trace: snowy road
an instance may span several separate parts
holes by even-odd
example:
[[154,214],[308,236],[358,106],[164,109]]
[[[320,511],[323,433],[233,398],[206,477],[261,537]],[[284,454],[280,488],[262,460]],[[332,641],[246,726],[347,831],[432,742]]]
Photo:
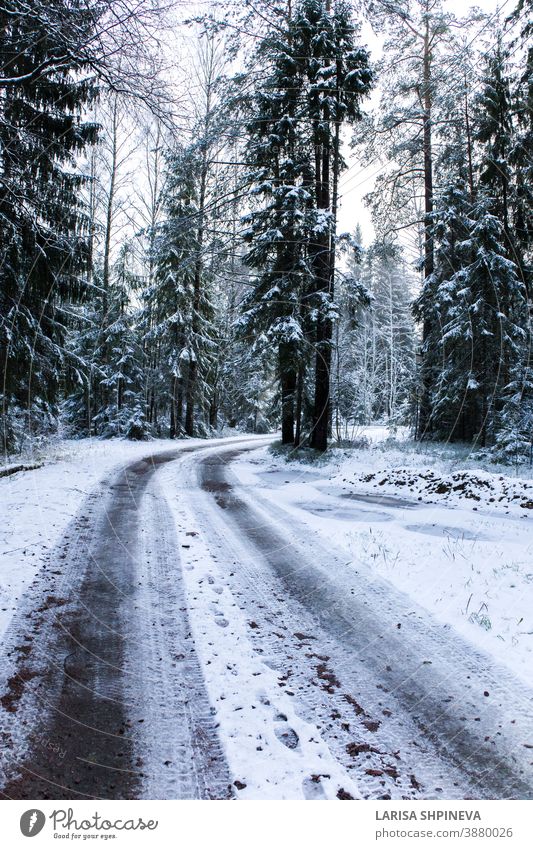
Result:
[[356,798],[533,798],[533,692],[387,582],[346,561],[346,552],[253,487],[239,482],[230,465],[241,453],[259,445],[257,439],[179,448],[133,464],[90,496],[45,570],[39,574],[7,633],[2,668],[9,680],[1,704],[3,794],[13,798],[69,798],[93,796],[108,798]]
[[229,778],[192,642],[179,570],[177,543],[167,505],[150,484],[160,466],[178,456],[176,450],[131,463],[108,486],[101,487],[90,497],[51,559],[51,568],[39,573],[5,639],[7,658],[13,665],[2,704],[4,795],[11,798],[136,798],[140,796],[171,798],[227,798]]

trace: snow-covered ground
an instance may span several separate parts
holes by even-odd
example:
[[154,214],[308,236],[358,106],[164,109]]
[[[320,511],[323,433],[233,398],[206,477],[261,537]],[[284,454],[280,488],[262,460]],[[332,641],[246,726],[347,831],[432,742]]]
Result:
[[[243,483],[258,485],[262,494],[281,504],[346,547],[357,563],[363,563],[399,587],[477,644],[508,665],[512,670],[528,680],[533,659],[533,528],[527,518],[533,518],[533,483],[530,469],[487,471],[476,468],[476,462],[452,449],[441,449],[439,453],[419,452],[406,442],[387,443],[388,429],[376,426],[360,430],[371,444],[370,449],[335,451],[329,462],[313,465],[273,457],[265,447],[237,462],[235,469]],[[47,552],[57,543],[89,492],[112,471],[143,455],[167,449],[171,444],[163,439],[140,444],[123,440],[104,441],[87,439],[59,441],[44,457],[25,457],[26,464],[43,462],[41,467],[0,478],[0,637],[9,622],[22,592],[34,577]],[[402,499],[406,504],[365,502],[358,495]]]
[[[48,551],[55,546],[87,496],[111,471],[117,471],[131,461],[172,447],[173,443],[166,440],[155,440],[148,442],[132,442],[124,440],[110,440],[84,439],[80,440],[62,440],[50,446],[48,450],[24,457],[24,465],[43,465],[29,471],[23,471],[0,478],[0,639],[17,608],[18,600],[41,566]],[[7,468],[20,464],[9,462],[1,467]]]
[[[369,794],[364,779],[382,781],[383,766],[373,764],[361,775],[346,768],[324,717],[311,712],[313,685],[305,711],[297,697],[307,690],[291,691],[267,644],[261,645],[263,601],[279,616],[294,615],[294,639],[313,633],[283,596],[263,597],[271,573],[258,562],[256,549],[239,536],[214,496],[201,490],[198,477],[202,457],[216,458],[217,445],[203,441],[134,443],[83,440],[61,442],[45,457],[37,458],[42,467],[0,478],[0,637],[4,633],[27,587],[90,493],[103,491],[118,471],[134,460],[171,449],[196,446],[199,450],[160,467],[143,501],[160,499],[174,514],[178,543],[176,580],[184,579],[188,615],[198,659],[238,799],[353,798]],[[529,683],[533,646],[533,533],[531,525],[533,485],[528,477],[477,469],[474,462],[452,449],[442,449],[439,454],[417,453],[411,442],[387,441],[387,430],[378,427],[366,430],[367,448],[334,451],[316,463],[304,463],[273,454],[265,445],[240,454],[228,471],[239,490],[261,510],[268,504],[272,529],[290,533],[291,515],[309,526],[309,551],[336,549],[327,569],[341,567],[340,584],[356,569],[365,588],[379,575],[407,595],[395,597],[397,606],[415,599],[453,632],[453,628]],[[356,733],[354,717],[350,717],[351,746],[384,759],[387,751],[356,735],[374,737],[381,720],[373,723],[363,711],[363,728]],[[251,595],[246,604],[232,579],[232,566],[246,581],[258,568],[265,583],[259,592],[255,622]],[[393,741],[389,751],[396,751],[403,729],[386,710]],[[303,644],[291,645],[287,637],[288,661],[296,667]],[[410,731],[402,744],[402,756],[408,761],[411,744]],[[421,773],[432,774],[433,766],[419,755]],[[401,798],[406,788],[392,776],[393,791]],[[425,782],[430,797],[433,784],[444,787],[440,777]],[[349,678],[351,666],[340,665],[344,677]],[[326,666],[327,656],[317,650],[316,657]],[[246,437],[236,435],[243,449]]]
[[523,478],[504,470],[493,472],[475,468],[475,462],[447,448],[438,454],[406,452],[400,443],[384,444],[385,429],[373,428],[365,432],[371,444],[368,449],[334,451],[326,462],[306,463],[272,455],[265,447],[243,457],[232,467],[242,485],[257,487],[261,495],[298,517],[348,552],[355,567],[364,567],[386,579],[420,603],[440,619],[530,684],[533,659],[533,523],[533,482],[525,477],[530,469],[520,469]]
[[[174,515],[181,546],[180,554],[187,593],[189,616],[211,703],[215,708],[219,731],[239,799],[318,799],[354,798],[360,797],[357,784],[332,754],[316,726],[300,717],[294,708],[294,699],[280,687],[280,675],[266,664],[251,642],[250,635],[255,623],[240,609],[227,584],[228,563],[220,559],[206,543],[205,529],[200,504],[193,499],[197,456],[193,455],[177,466],[170,464],[160,474],[159,478]],[[250,553],[245,550],[241,554],[243,563]],[[212,511],[209,516],[211,524],[217,521]]]

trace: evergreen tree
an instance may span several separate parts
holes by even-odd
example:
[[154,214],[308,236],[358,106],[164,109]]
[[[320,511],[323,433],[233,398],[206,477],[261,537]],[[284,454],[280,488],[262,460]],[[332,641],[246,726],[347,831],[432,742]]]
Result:
[[491,212],[502,222],[507,254],[521,269],[523,265],[514,225],[514,211],[516,199],[516,189],[511,158],[514,145],[515,119],[512,101],[511,80],[507,70],[508,50],[503,44],[499,34],[496,49],[489,55],[482,81],[482,90],[475,102],[475,137],[480,146],[480,159],[478,168],[479,190],[492,198]]
[[202,145],[192,145],[169,154],[163,201],[163,218],[156,229],[153,244],[154,280],[144,293],[143,325],[145,356],[156,364],[151,391],[154,406],[148,417],[157,426],[159,415],[168,416],[170,437],[174,438],[185,433],[190,436],[197,430],[204,435],[209,427],[209,412],[212,392],[207,380],[212,371],[214,348],[213,308],[211,294],[213,278],[210,257],[216,248],[206,232],[207,220],[204,206],[206,187]]
[[252,244],[246,262],[262,271],[248,301],[249,327],[256,323],[261,332],[267,332],[277,346],[282,407],[282,439],[284,443],[299,442],[300,416],[306,360],[311,342],[315,352],[314,394],[311,446],[325,450],[330,423],[330,382],[338,178],[343,165],[340,150],[340,133],[343,122],[353,122],[360,117],[359,102],[370,89],[371,75],[366,50],[355,46],[356,31],[348,5],[340,1],[332,5],[321,0],[300,0],[285,28],[275,27],[263,41],[260,49],[268,60],[270,73],[258,84],[253,102],[254,116],[249,125],[248,157],[257,168],[251,176],[256,194],[268,201],[250,215],[245,238]]
[[254,333],[264,334],[276,348],[281,399],[282,441],[285,445],[294,442],[295,400],[299,363],[306,358],[305,331],[302,308],[306,277],[309,273],[306,250],[309,239],[309,219],[311,167],[309,161],[309,152],[301,135],[303,81],[293,40],[291,20],[286,30],[271,30],[261,44],[258,55],[267,63],[270,72],[259,82],[250,106],[253,113],[247,125],[248,139],[246,150],[247,159],[256,167],[249,177],[257,204],[245,219],[244,239],[250,246],[244,262],[259,272],[244,304],[245,318],[242,324],[242,332],[251,338]]
[[295,44],[307,78],[307,113],[310,120],[314,155],[314,218],[309,249],[313,278],[310,303],[315,313],[315,378],[313,420],[310,444],[316,449],[325,451],[330,427],[330,379],[333,324],[336,245],[336,227],[339,177],[344,165],[340,148],[341,127],[345,124],[352,124],[361,119],[360,102],[369,93],[372,83],[372,74],[366,49],[356,46],[357,31],[350,6],[341,0],[333,4],[319,0],[303,0],[295,14]]
[[426,279],[416,306],[417,317],[430,329],[424,339],[423,356],[430,415],[425,421],[424,434],[433,438],[472,441],[481,446],[498,444],[501,456],[505,453],[504,443],[514,446],[531,440],[524,427],[529,420],[530,396],[528,306],[528,273],[522,241],[528,243],[522,226],[525,194],[518,175],[517,121],[512,96],[512,80],[506,70],[508,54],[499,35],[495,50],[488,56],[481,89],[470,109],[469,84],[465,78],[463,96],[450,104],[439,137],[444,145],[436,164],[441,188],[432,222],[432,236],[436,249],[433,275]]
[[186,380],[190,362],[195,353],[190,346],[191,311],[194,285],[195,231],[191,225],[197,212],[194,173],[187,150],[181,149],[169,156],[163,204],[164,217],[157,229],[153,243],[155,275],[153,284],[145,291],[143,326],[145,351],[155,364],[152,393],[154,407],[150,412],[150,419],[157,428],[159,415],[168,416],[170,438],[184,434]]
[[471,206],[464,186],[459,186],[445,195],[435,229],[435,236],[438,241],[437,268],[432,281],[434,297],[429,304],[424,293],[417,305],[433,323],[435,329],[429,341],[434,349],[424,352],[430,354],[433,368],[432,416],[430,422],[430,433],[441,439],[472,441],[483,447],[496,442],[503,420],[511,427],[511,408],[515,406],[518,374],[522,373],[527,309],[526,292],[516,264],[507,258],[506,235],[503,223],[491,213],[491,202],[484,197]]
[[87,261],[86,220],[79,196],[83,180],[76,168],[75,158],[96,136],[96,127],[82,119],[83,111],[96,95],[94,84],[83,75],[84,57],[64,52],[69,40],[78,43],[80,30],[90,36],[96,19],[84,3],[55,0],[48,4],[47,15],[29,14],[25,4],[10,0],[0,10],[1,43],[0,60],[5,77],[0,104],[0,348],[2,445],[12,444],[15,436],[13,428],[17,414],[24,417],[26,426],[50,424],[57,414],[66,320],[64,304],[81,299],[84,291],[83,273]]
[[122,246],[117,259],[110,270],[106,289],[102,284],[103,272],[101,264],[94,268],[94,282],[90,289],[91,294],[81,308],[76,309],[77,319],[69,331],[66,384],[67,399],[64,406],[67,421],[75,435],[92,435],[104,437],[124,436],[134,439],[143,439],[149,434],[145,421],[144,396],[144,375],[140,334],[137,322],[137,311],[132,305],[132,295],[139,287],[139,280],[131,268],[131,246],[127,243]]
[[[364,123],[356,137],[363,147],[365,162],[387,159],[374,187],[367,197],[373,212],[378,238],[389,241],[392,233],[412,230],[420,256],[420,267],[425,288],[434,271],[435,249],[432,233],[432,218],[435,206],[436,184],[436,128],[442,127],[448,99],[456,97],[455,87],[450,91],[450,75],[446,66],[457,47],[451,34],[457,29],[458,22],[442,2],[430,0],[402,0],[398,2],[379,0],[369,4],[373,25],[387,33],[381,71],[382,100],[372,120]],[[431,366],[423,355],[421,360],[418,435],[425,433],[430,415]],[[427,349],[431,326],[422,318],[422,348]],[[467,58],[463,50],[460,63],[463,68]]]
[[513,112],[515,116],[515,124],[511,142],[509,157],[514,174],[514,190],[512,198],[513,216],[513,226],[517,257],[530,300],[533,292],[533,217],[531,213],[533,206],[533,160],[531,154],[533,147],[533,48],[529,47],[526,51],[523,72],[519,73],[518,78],[513,86]]

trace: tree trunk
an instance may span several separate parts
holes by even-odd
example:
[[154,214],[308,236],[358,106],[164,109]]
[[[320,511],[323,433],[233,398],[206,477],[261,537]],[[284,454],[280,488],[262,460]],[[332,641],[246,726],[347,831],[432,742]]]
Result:
[[185,426],[185,431],[188,436],[194,436],[194,411],[196,396],[196,392],[197,376],[198,372],[196,359],[189,361],[188,375],[187,380],[186,403]]
[[[325,211],[331,211],[332,219],[328,228],[318,236],[312,250],[315,287],[319,300],[317,309],[315,367],[315,385],[313,423],[310,443],[313,448],[320,451],[326,451],[331,427],[330,381],[332,352],[332,340],[333,326],[329,313],[329,308],[333,298],[335,266],[335,236],[338,174],[340,167],[340,123],[336,120],[333,141],[333,169],[331,161],[331,146],[329,141],[321,143],[319,126],[315,130],[316,149],[322,153],[315,156],[317,209]],[[327,103],[323,111],[323,122],[329,124],[331,117]],[[333,176],[333,192],[330,191],[330,176]]]
[[209,411],[209,426],[214,430],[216,430],[218,426],[218,399],[216,393],[212,397],[210,404]]
[[304,365],[300,362],[298,367],[297,386],[296,408],[295,421],[295,434],[294,441],[295,447],[299,447],[301,443],[302,413],[304,382]]
[[216,57],[212,41],[205,62],[205,69],[204,88],[205,98],[202,133],[202,151],[200,171],[200,181],[198,203],[198,223],[193,291],[192,330],[192,341],[191,348],[194,359],[189,361],[188,379],[186,397],[186,409],[185,430],[188,436],[194,436],[194,413],[197,396],[197,386],[199,371],[198,357],[200,356],[200,347],[198,343],[201,327],[202,293],[204,265],[204,247],[207,183],[209,172],[209,148],[212,119],[212,101],[217,72],[216,65]]
[[176,431],[178,435],[181,433],[183,424],[183,401],[184,391],[183,393],[184,382],[183,377],[180,376],[177,380],[176,397]]
[[282,418],[282,444],[293,444],[295,439],[294,428],[295,415],[296,371],[296,352],[294,346],[286,343],[279,344],[279,363],[281,394]]
[[470,118],[468,95],[468,84],[465,75],[465,124],[467,148],[468,176],[470,203],[473,203],[475,196],[474,178],[473,155],[473,145],[471,129]]
[[177,435],[176,406],[177,382],[176,376],[173,376],[171,384],[171,389],[170,418],[170,422],[169,435],[170,439],[175,439]]
[[[432,94],[431,90],[432,78],[429,20],[426,20],[424,39],[423,72],[423,106],[424,110],[423,129],[424,195],[424,280],[426,285],[434,270],[434,243],[432,231],[433,195],[432,117]],[[423,325],[422,345],[423,349],[421,375],[422,383],[418,421],[418,438],[423,438],[429,427],[431,412],[432,372],[424,358],[424,347],[429,338],[432,329],[430,320],[425,318]]]
[[[107,341],[107,332],[109,317],[109,297],[110,279],[111,245],[114,212],[116,183],[118,160],[118,101],[116,96],[113,105],[111,132],[112,131],[111,148],[110,178],[106,209],[106,221],[104,239],[103,268],[102,275],[102,325],[101,330],[103,334],[101,353],[101,363],[104,368],[108,363],[109,355]],[[107,409],[109,402],[109,386],[100,384],[100,389],[102,400],[102,407]]]

